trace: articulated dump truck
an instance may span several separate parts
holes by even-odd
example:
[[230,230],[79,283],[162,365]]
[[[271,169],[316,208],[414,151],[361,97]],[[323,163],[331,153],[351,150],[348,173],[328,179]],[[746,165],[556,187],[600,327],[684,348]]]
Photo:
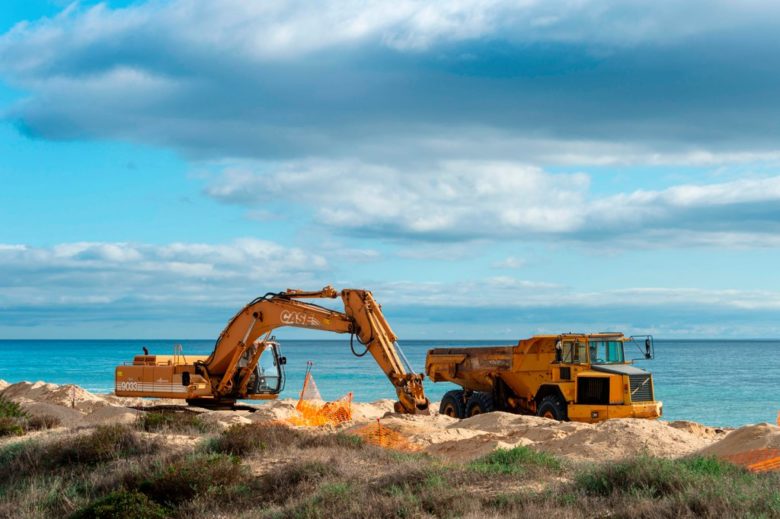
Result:
[[535,415],[554,419],[595,423],[611,418],[656,418],[662,415],[662,403],[655,400],[652,374],[633,365],[633,361],[626,359],[626,347],[637,346],[640,358],[651,359],[655,355],[652,336],[626,337],[618,333],[595,334],[571,334],[536,336],[521,341],[515,346],[444,348],[428,350],[426,361],[426,373],[433,382],[447,381],[459,385],[462,389],[450,391],[444,395],[440,405],[440,412],[449,416],[463,418],[496,410]]

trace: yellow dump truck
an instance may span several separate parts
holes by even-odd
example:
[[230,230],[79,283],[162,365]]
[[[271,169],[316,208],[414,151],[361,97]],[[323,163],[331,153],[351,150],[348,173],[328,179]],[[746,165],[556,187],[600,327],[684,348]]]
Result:
[[662,403],[655,400],[652,374],[633,365],[633,361],[626,357],[627,345],[630,353],[635,345],[638,349],[639,358],[654,358],[653,336],[626,337],[619,333],[595,334],[544,335],[522,340],[515,346],[441,348],[429,350],[426,357],[426,373],[433,382],[447,381],[459,385],[462,389],[447,392],[441,401],[440,412],[449,416],[463,418],[496,410],[536,415],[559,420],[568,420],[593,423],[612,418],[656,418],[662,415]]

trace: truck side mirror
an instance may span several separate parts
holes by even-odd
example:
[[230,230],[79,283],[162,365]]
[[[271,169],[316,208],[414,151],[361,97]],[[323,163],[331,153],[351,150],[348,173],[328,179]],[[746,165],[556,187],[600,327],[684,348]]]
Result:
[[649,338],[647,338],[645,342],[645,358],[650,360],[652,356],[651,351],[651,342]]
[[283,356],[281,357],[279,357],[278,361],[280,365],[286,365],[287,363],[287,358]]

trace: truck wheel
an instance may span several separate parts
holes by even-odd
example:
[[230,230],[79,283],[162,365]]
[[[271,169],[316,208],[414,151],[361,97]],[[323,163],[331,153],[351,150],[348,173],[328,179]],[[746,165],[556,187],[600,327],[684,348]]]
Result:
[[492,395],[485,392],[474,392],[468,400],[466,407],[466,416],[469,417],[494,411],[495,409]]
[[563,421],[567,419],[566,406],[565,404],[558,395],[549,395],[542,398],[537,409],[537,415],[541,417],[549,418],[554,420]]
[[452,390],[445,393],[441,401],[439,412],[441,414],[455,418],[465,418],[465,406],[463,396],[464,390]]

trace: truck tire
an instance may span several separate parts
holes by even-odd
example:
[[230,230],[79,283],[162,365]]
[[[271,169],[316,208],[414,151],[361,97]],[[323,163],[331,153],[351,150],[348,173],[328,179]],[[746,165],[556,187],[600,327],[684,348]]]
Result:
[[463,390],[452,390],[445,393],[440,404],[439,413],[445,415],[455,418],[465,418],[465,405],[463,396],[464,392]]
[[469,417],[494,411],[495,409],[492,395],[485,392],[474,392],[468,400],[466,404],[466,417]]
[[566,405],[558,395],[548,395],[542,398],[537,409],[537,415],[543,417],[561,421],[567,420]]

